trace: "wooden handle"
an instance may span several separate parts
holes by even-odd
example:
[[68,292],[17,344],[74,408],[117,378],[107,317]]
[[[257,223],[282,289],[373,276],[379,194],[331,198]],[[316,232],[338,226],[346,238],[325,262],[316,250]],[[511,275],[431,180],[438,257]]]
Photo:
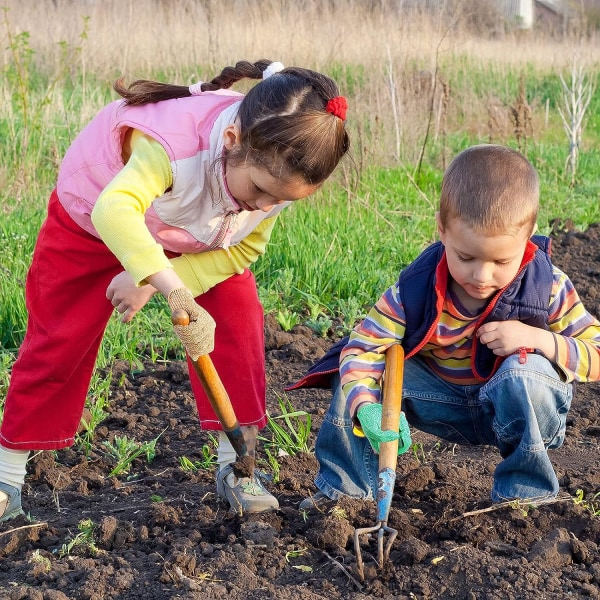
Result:
[[196,361],[192,361],[196,372],[209,398],[211,405],[223,427],[226,432],[235,429],[239,424],[229,397],[209,355],[199,356]]
[[171,320],[173,325],[178,325],[185,326],[189,325],[190,319],[188,313],[182,308],[178,308],[173,311],[171,315]]
[[[404,366],[404,354],[403,347],[399,344],[394,344],[388,348],[386,353],[385,374],[382,405],[382,419],[381,426],[382,430],[399,431],[402,396],[402,390]],[[391,468],[395,470],[399,440],[381,443],[379,454],[379,468]]]
[[[210,403],[226,434],[230,440],[238,456],[247,455],[247,450],[241,429],[228,394],[209,355],[200,356],[195,360],[190,360],[207,396]],[[187,326],[190,321],[188,313],[184,309],[180,308],[174,310],[171,315],[171,320],[174,325]]]

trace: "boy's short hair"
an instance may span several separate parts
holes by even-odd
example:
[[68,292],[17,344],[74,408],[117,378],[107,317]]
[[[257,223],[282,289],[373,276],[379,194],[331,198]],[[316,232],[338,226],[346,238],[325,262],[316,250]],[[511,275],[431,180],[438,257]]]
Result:
[[499,145],[483,144],[468,148],[455,157],[444,174],[441,193],[439,214],[442,226],[446,227],[454,219],[458,219],[476,231],[493,234],[518,232],[523,226],[530,226],[533,233],[537,217],[539,204],[539,179],[535,169],[525,156],[515,150]]

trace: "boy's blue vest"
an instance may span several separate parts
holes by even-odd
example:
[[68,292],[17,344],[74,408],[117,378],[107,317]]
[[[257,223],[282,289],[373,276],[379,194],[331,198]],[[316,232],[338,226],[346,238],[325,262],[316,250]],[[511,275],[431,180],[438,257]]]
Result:
[[[406,330],[402,343],[407,359],[416,354],[427,342],[435,330],[440,317],[449,275],[446,263],[443,244],[437,242],[426,249],[407,267],[400,274],[398,283],[402,302],[406,316]],[[491,299],[478,321],[477,327],[488,321],[517,320],[538,328],[548,329],[548,310],[553,281],[553,271],[551,259],[551,239],[541,236],[533,236],[527,246],[522,267],[510,284]],[[313,365],[302,379],[285,388],[291,390],[306,387],[329,387],[331,376],[339,370],[339,358],[341,351],[348,341],[346,336],[334,345],[323,357]],[[474,376],[483,382],[489,379],[496,371],[504,358],[497,356],[474,337],[471,365]]]

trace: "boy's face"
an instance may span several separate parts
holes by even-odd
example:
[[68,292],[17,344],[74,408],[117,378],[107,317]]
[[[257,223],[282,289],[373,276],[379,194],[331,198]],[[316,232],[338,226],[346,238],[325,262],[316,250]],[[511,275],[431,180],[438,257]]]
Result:
[[438,217],[438,230],[441,240],[445,247],[449,271],[454,281],[469,298],[482,302],[507,285],[516,275],[520,267],[528,240],[531,233],[530,227],[524,226],[515,234],[497,234],[491,235],[481,232],[476,232],[462,221],[454,219],[443,229]]

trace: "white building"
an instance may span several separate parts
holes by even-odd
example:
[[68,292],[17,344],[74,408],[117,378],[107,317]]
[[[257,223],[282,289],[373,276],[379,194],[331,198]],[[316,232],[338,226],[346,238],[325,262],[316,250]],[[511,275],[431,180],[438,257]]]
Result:
[[564,16],[567,8],[565,0],[496,0],[497,5],[507,20],[520,29],[531,29],[535,23],[536,17],[536,10],[543,12],[550,12],[560,16]]

